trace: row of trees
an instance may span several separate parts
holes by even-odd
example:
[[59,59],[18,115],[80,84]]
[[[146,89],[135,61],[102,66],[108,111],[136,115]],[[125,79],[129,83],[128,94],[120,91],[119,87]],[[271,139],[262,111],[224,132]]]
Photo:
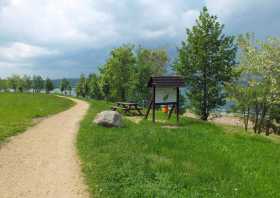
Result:
[[[229,97],[234,103],[234,110],[242,114],[246,131],[251,121],[255,134],[265,131],[267,135],[271,132],[280,133],[280,39],[270,38],[265,41],[256,41],[251,33],[237,38],[223,34],[224,25],[219,22],[216,16],[210,15],[207,8],[203,8],[195,24],[191,29],[187,29],[186,39],[178,50],[178,56],[172,65],[174,73],[184,77],[187,85],[187,97],[191,108],[199,115],[202,120],[207,120],[211,112],[225,104]],[[82,74],[75,90],[78,96],[115,101],[134,101],[141,103],[149,99],[149,90],[146,85],[151,76],[158,76],[166,74],[166,67],[169,62],[167,51],[163,49],[148,49],[131,45],[124,45],[118,48],[113,49],[105,64],[100,67],[97,73],[90,74],[88,77]],[[47,94],[54,89],[53,82],[48,78],[44,80],[41,76],[24,76],[14,75],[6,79],[0,79],[0,91],[10,90],[21,92],[31,90],[35,93],[44,90]],[[60,92],[71,95],[72,87],[70,81],[63,79],[60,83]]]
[[149,91],[147,87],[147,83],[151,75],[152,76],[163,75],[166,71],[166,66],[168,62],[168,55],[166,50],[162,49],[149,49],[128,45],[124,45],[113,50],[112,51],[106,63],[99,68],[99,74],[92,74],[87,77],[82,74],[78,83],[76,91],[78,96],[95,98],[96,99],[103,99],[113,101],[136,101],[141,103],[144,101],[148,100],[149,95]]
[[14,92],[28,92],[32,89],[33,93],[38,93],[42,91],[43,90],[45,90],[46,93],[50,93],[54,88],[54,86],[52,82],[49,78],[47,78],[44,80],[41,76],[37,75],[34,75],[33,77],[25,75],[23,76],[17,75],[13,75],[5,79],[0,79],[0,91],[8,91],[12,90]]
[[[251,120],[254,126],[254,131],[259,133],[265,130],[267,135],[272,131],[280,134],[280,39],[271,38],[266,41],[255,41],[252,36],[248,35],[238,37],[228,36],[223,33],[224,25],[219,22],[216,16],[210,15],[206,7],[203,9],[195,24],[191,29],[187,29],[187,33],[186,40],[182,42],[182,46],[178,50],[178,56],[172,65],[175,74],[182,75],[185,79],[187,86],[187,97],[190,107],[199,115],[202,120],[207,120],[211,112],[218,108],[223,106],[229,98],[234,101],[235,110],[243,115],[245,129],[248,130],[248,124]],[[112,51],[106,63],[100,67],[98,74],[92,74],[87,77],[82,75],[77,86],[77,94],[80,96],[113,101],[120,100],[130,100],[141,102],[148,99],[149,95],[149,91],[146,85],[150,76],[166,74],[166,66],[168,62],[168,56],[166,50],[162,49],[157,49],[153,50],[125,45]]]
[[[29,76],[25,75],[23,76],[17,75],[13,75],[5,79],[0,79],[0,92],[3,91],[24,92],[28,92],[32,91],[34,93],[39,93],[43,91],[48,94],[49,93],[54,90],[55,87],[53,81],[48,78],[44,79],[39,75]],[[70,81],[66,79],[62,79],[60,82],[60,90],[62,94],[67,95],[67,94],[71,95],[72,90],[72,86]]]

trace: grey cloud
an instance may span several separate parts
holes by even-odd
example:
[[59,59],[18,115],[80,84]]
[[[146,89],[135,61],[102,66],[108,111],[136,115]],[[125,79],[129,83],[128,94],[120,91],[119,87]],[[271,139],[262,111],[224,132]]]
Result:
[[[202,1],[168,0],[139,0],[135,1],[127,0],[120,1],[110,0],[82,0],[78,1],[72,0],[65,1],[57,0],[20,0],[14,1],[0,0],[0,51],[9,45],[13,46],[17,43],[23,43],[36,52],[36,56],[21,52],[22,57],[29,57],[28,59],[15,57],[16,62],[11,60],[12,54],[0,53],[0,76],[12,73],[33,73],[45,75],[53,78],[68,77],[77,77],[82,73],[89,73],[97,70],[97,67],[104,63],[112,48],[128,42],[148,47],[166,47],[173,58],[175,56],[176,48],[185,37],[185,29],[192,26],[203,5],[207,5],[212,13],[217,14],[222,22],[226,24],[226,31],[231,34],[237,34],[245,32],[256,32],[256,35],[262,38],[268,35],[279,35],[280,31],[278,27],[280,3],[276,0],[261,1],[257,0],[206,0]],[[25,48],[14,47],[17,53]]]

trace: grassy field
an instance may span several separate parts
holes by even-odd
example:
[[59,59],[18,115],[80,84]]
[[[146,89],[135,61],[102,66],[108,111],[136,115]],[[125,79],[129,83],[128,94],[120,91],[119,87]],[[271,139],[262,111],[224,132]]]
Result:
[[[81,124],[77,145],[82,161],[83,170],[86,176],[90,191],[94,197],[169,197],[226,197],[242,197],[246,198],[250,197],[271,198],[280,197],[280,145],[262,137],[253,136],[242,133],[233,133],[225,132],[226,128],[190,119],[182,119],[180,128],[174,129],[162,128],[162,124],[153,124],[149,121],[142,121],[139,125],[126,120],[123,128],[106,129],[92,123],[94,116],[103,109],[108,109],[108,103],[93,101],[90,111],[85,119]],[[174,123],[174,119],[170,123]]]
[[71,100],[66,99],[57,97],[53,95],[39,94],[34,95],[25,93],[0,93],[0,142],[6,138],[14,135],[25,130],[29,126],[30,126],[34,123],[33,119],[42,117],[59,112],[65,110],[74,104]]

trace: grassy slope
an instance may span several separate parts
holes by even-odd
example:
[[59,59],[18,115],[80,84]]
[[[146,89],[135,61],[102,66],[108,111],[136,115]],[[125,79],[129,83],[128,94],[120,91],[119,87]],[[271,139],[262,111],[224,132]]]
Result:
[[154,125],[147,120],[138,125],[125,120],[125,127],[117,129],[108,129],[92,124],[92,120],[97,112],[109,107],[105,102],[92,102],[92,106],[86,118],[82,123],[78,138],[78,148],[89,187],[95,197],[261,197],[280,197],[280,145],[260,137],[254,137],[240,133],[231,134],[225,133],[223,128],[215,125],[187,119],[181,119],[181,129],[162,129],[159,124]]
[[0,141],[2,141],[6,138],[10,136],[14,135],[25,130],[27,127],[32,125],[32,119],[42,117],[62,111],[68,108],[74,104],[71,100],[66,99],[57,97],[53,95],[39,94],[34,95],[25,93],[0,93]]

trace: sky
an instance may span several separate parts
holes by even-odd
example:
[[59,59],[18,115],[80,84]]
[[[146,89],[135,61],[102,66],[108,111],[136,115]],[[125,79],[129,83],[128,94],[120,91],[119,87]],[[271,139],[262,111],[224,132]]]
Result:
[[57,78],[74,78],[79,77],[81,73],[88,74],[96,71],[99,66],[104,64],[110,53],[111,49],[126,43],[130,43],[150,48],[167,48],[170,53],[170,61],[176,55],[176,49],[185,38],[185,30],[192,27],[203,6],[207,6],[210,13],[218,16],[220,22],[225,24],[225,33],[235,35],[254,31],[257,38],[264,39],[268,36],[280,36],[280,0],[167,0],[49,0],[0,0],[0,77],[6,77],[12,74],[39,74],[44,77]]

